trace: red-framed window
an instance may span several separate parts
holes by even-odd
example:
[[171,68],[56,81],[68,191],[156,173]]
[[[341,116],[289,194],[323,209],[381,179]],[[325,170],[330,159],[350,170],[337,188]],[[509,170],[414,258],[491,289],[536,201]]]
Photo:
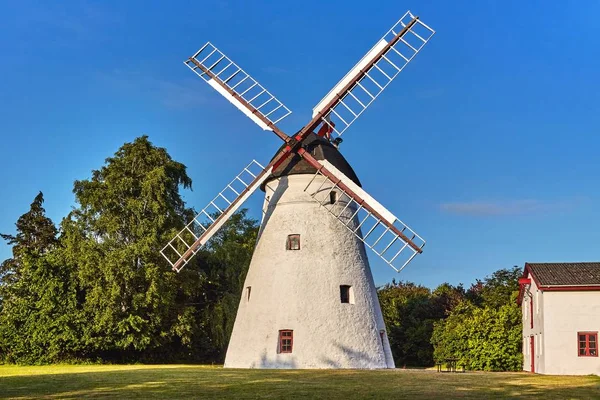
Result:
[[289,250],[300,250],[300,235],[298,234],[289,234],[287,238],[286,245],[286,249]]
[[577,336],[578,340],[578,356],[583,357],[587,356],[598,357],[598,332],[578,332]]
[[279,353],[292,353],[293,343],[293,330],[280,330],[279,333]]

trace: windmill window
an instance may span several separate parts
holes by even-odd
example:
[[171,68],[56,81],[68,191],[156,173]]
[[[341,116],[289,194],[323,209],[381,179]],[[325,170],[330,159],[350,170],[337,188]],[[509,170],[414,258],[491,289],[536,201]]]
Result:
[[333,191],[332,190],[329,194],[330,200],[330,204],[335,204],[337,200],[337,192]]
[[293,343],[293,330],[280,330],[279,333],[279,353],[292,353]]
[[300,235],[298,234],[292,234],[287,236],[286,249],[289,250],[300,250]]
[[341,303],[355,304],[354,303],[354,296],[352,288],[352,286],[348,285],[340,285],[340,295]]
[[251,286],[247,286],[249,287],[246,287],[246,296],[248,303],[250,300],[251,290]]

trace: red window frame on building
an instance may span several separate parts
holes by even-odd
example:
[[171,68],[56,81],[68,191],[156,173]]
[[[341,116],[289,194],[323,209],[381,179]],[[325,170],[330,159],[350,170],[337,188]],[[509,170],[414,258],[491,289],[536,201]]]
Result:
[[293,345],[293,330],[280,330],[279,333],[279,353],[292,353]]
[[598,332],[577,332],[577,351],[579,357],[598,357]]

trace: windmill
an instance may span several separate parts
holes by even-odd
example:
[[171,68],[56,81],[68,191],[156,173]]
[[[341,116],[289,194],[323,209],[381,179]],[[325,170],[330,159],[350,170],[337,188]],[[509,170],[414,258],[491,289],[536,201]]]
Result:
[[254,159],[190,222],[162,249],[161,254],[178,273],[255,191],[260,188],[265,192],[262,222],[226,356],[225,367],[252,368],[393,368],[394,364],[365,248],[369,248],[399,273],[423,248],[425,241],[366,192],[349,164],[338,150],[343,134],[395,78],[433,36],[435,31],[408,11],[323,98],[313,109],[312,119],[299,131],[290,137],[276,125],[291,113],[284,104],[209,41],[185,62],[188,67],[264,130],[271,131],[284,142],[272,160],[264,167]]

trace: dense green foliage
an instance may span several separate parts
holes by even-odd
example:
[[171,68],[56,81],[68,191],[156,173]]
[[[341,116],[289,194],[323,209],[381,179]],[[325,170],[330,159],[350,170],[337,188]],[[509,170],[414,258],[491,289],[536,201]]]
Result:
[[512,270],[505,269],[499,270],[483,281],[473,286],[477,289],[471,300],[466,298],[457,305],[446,319],[435,322],[432,337],[432,342],[435,348],[434,355],[435,359],[441,361],[448,358],[458,358],[458,364],[473,370],[500,371],[517,371],[522,369],[522,353],[521,349],[522,339],[521,310],[517,304],[519,269],[515,266]]
[[522,365],[521,344],[521,313],[517,303],[519,268],[501,269],[482,281],[478,280],[467,291],[461,286],[454,286],[444,283],[432,291],[427,288],[410,283],[391,283],[379,289],[379,297],[396,366],[431,366],[437,361],[442,362],[450,358],[458,358],[459,364],[473,370],[508,371],[520,370]]
[[[179,274],[173,272],[159,254],[161,248],[195,213],[186,207],[178,191],[192,186],[184,165],[173,160],[165,150],[154,146],[143,136],[123,146],[86,180],[76,181],[73,190],[77,204],[57,227],[44,213],[42,192],[36,196],[28,211],[16,222],[16,235],[1,235],[12,246],[13,256],[0,264],[0,361],[31,364],[73,361],[130,362],[223,362],[258,230],[257,221],[247,218],[245,211],[235,214]],[[466,289],[444,283],[434,290],[407,282],[393,282],[379,289],[379,297],[396,366],[432,366],[435,361],[455,357],[467,368],[489,370],[518,370],[521,365],[520,312],[515,300],[519,270],[501,270]]]
[[434,323],[443,319],[465,296],[465,292],[462,286],[455,287],[446,283],[441,285],[434,291],[422,286],[418,286],[413,283],[394,282],[379,289],[379,298],[396,366],[429,366],[434,364],[433,355],[434,351],[431,341]]
[[257,222],[246,217],[245,211],[238,213],[180,274],[173,273],[158,252],[194,213],[181,200],[178,189],[192,187],[185,166],[172,160],[165,149],[154,147],[145,136],[124,145],[98,170],[93,171],[90,179],[75,182],[74,190],[77,206],[60,224],[60,232],[44,214],[42,193],[37,196],[29,211],[18,219],[16,235],[1,235],[13,248],[13,257],[2,263],[0,273],[0,358],[6,362],[37,363],[83,360],[119,361],[176,361],[218,362],[222,360],[237,308],[239,296],[257,233]]
[[63,267],[61,260],[62,251],[56,238],[57,230],[51,220],[47,218],[43,207],[43,196],[40,192],[31,204],[30,211],[20,217],[16,224],[17,235],[2,235],[13,247],[13,257],[3,262],[1,269],[0,296],[2,300],[2,309],[0,313],[0,350],[5,361],[18,361],[27,363],[44,362],[62,359],[75,339],[75,332],[69,329],[76,317],[74,306],[74,290],[69,276],[71,272],[68,267]]

